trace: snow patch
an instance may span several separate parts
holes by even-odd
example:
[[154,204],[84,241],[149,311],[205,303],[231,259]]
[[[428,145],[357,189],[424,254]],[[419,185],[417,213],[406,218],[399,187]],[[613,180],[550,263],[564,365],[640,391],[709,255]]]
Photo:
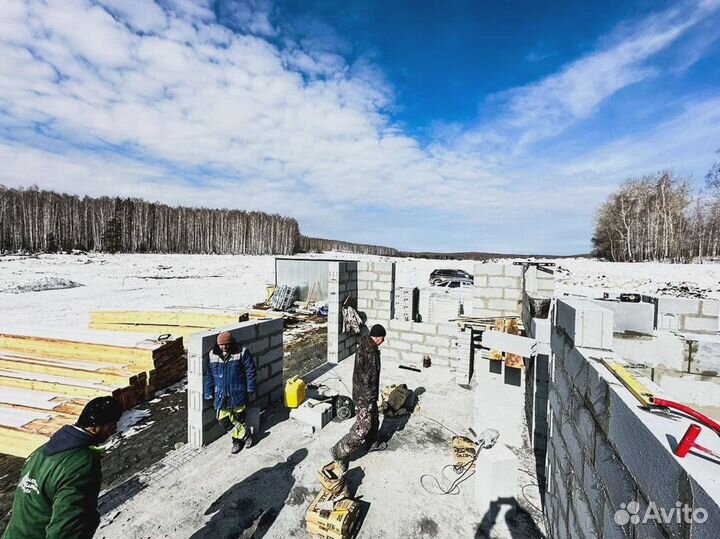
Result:
[[55,277],[42,277],[40,279],[26,283],[7,283],[0,286],[0,292],[19,294],[21,293],[74,288],[83,286],[83,284],[68,279]]

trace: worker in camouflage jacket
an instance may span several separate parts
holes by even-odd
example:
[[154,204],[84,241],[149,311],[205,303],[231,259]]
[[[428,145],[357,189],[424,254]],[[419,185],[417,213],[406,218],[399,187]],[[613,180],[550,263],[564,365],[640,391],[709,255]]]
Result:
[[99,397],[90,401],[84,408],[75,425],[65,425],[53,435],[47,443],[41,446],[32,453],[22,468],[20,481],[15,496],[10,520],[2,539],[90,539],[94,534],[100,522],[97,504],[102,479],[101,464],[101,451],[95,447],[105,442],[115,432],[122,410],[118,402],[112,397]]
[[379,396],[379,378],[381,366],[380,352],[379,348],[385,340],[386,332],[383,326],[376,324],[371,329],[369,334],[360,337],[355,359],[353,375],[353,397],[356,413],[356,419],[348,434],[338,441],[331,451],[333,459],[345,472],[352,453],[364,446],[371,451],[377,448],[379,424],[378,400]]
[[256,367],[250,351],[246,348],[240,346],[229,332],[221,332],[217,338],[217,345],[209,354],[204,374],[204,399],[212,400],[218,422],[226,432],[230,432],[232,441],[231,453],[235,454],[252,445],[252,434],[246,427],[246,405],[253,399],[256,388]]

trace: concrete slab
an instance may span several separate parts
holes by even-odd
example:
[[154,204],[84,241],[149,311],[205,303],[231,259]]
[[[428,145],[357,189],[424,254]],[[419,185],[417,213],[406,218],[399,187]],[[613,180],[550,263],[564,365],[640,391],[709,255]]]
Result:
[[[288,416],[281,409],[262,423],[268,433],[259,435],[257,444],[235,456],[229,455],[230,441],[226,436],[200,450],[183,466],[162,477],[143,483],[143,488],[122,504],[105,513],[97,538],[112,539],[120,537],[190,538],[246,537],[255,528],[263,528],[264,538],[306,537],[303,515],[319,488],[316,471],[329,461],[329,448],[348,431],[352,423],[332,421],[312,438],[303,437],[304,424],[278,419]],[[459,494],[441,497],[432,491],[432,482],[419,480],[426,474],[434,476],[444,485],[452,482],[443,476],[443,467],[452,462],[450,446],[452,433],[467,434],[467,428],[473,425],[473,391],[457,387],[449,369],[431,367],[418,373],[398,369],[398,363],[383,361],[381,384],[405,383],[419,395],[419,407],[411,417],[384,420],[380,435],[389,440],[386,451],[370,453],[351,463],[348,481],[366,505],[367,513],[358,539],[393,536],[426,537],[429,529],[437,537],[473,537],[484,516],[476,507],[474,482],[483,478],[473,478],[460,485]],[[352,361],[344,361],[315,381],[348,395],[352,379]]]

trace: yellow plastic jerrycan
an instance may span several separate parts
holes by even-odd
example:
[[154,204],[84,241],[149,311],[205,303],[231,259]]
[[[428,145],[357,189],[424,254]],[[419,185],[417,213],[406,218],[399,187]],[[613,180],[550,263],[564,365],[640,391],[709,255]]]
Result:
[[306,385],[304,381],[297,376],[294,376],[286,382],[285,391],[285,406],[289,408],[296,408],[305,401]]

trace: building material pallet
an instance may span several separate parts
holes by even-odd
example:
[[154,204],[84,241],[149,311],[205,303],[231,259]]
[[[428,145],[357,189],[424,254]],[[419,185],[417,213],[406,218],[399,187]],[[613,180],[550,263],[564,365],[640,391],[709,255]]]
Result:
[[187,373],[187,360],[181,337],[162,341],[141,338],[137,342],[130,336],[111,340],[133,344],[126,346],[97,342],[103,335],[87,335],[90,342],[23,335],[0,334],[0,452],[25,457],[63,425],[73,423],[89,399],[100,396],[112,396],[118,400],[124,410],[130,409],[140,401],[150,398],[156,390],[162,389],[180,380]]
[[195,310],[168,310],[164,311],[91,311],[90,329],[144,333],[157,335],[166,334],[188,337],[189,334],[246,321],[250,318],[248,311],[215,310],[211,311]]

